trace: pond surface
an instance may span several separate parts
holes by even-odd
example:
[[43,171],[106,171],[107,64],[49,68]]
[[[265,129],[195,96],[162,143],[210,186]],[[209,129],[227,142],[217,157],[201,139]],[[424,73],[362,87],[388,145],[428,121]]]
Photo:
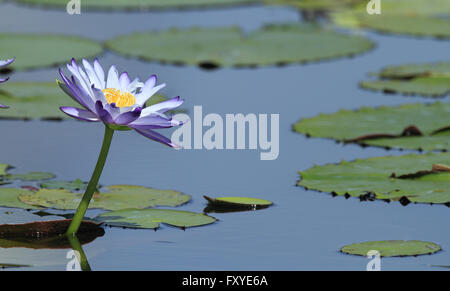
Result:
[[[362,202],[357,199],[334,198],[329,194],[306,190],[295,186],[298,176],[297,171],[307,169],[315,165],[367,157],[404,154],[409,152],[336,144],[333,140],[307,138],[291,131],[291,125],[299,119],[342,109],[432,101],[424,98],[382,94],[358,89],[358,83],[367,73],[391,64],[442,61],[448,56],[450,42],[430,39],[383,35],[363,32],[378,45],[375,49],[360,56],[313,64],[253,69],[222,69],[207,71],[194,67],[181,67],[148,63],[107,52],[99,58],[104,66],[114,64],[144,78],[154,73],[168,86],[161,92],[169,97],[181,96],[186,100],[184,106],[192,117],[194,105],[203,105],[203,114],[217,113],[223,116],[228,113],[280,113],[280,154],[276,161],[261,161],[256,150],[174,150],[148,140],[133,132],[119,132],[115,135],[106,168],[101,179],[101,185],[130,184],[177,190],[192,195],[192,202],[177,209],[201,212],[207,203],[202,196],[252,196],[273,201],[275,205],[266,209],[250,212],[211,214],[220,220],[214,225],[183,230],[166,226],[156,231],[107,228],[104,236],[83,247],[93,270],[365,270],[368,259],[342,254],[338,251],[343,245],[370,240],[426,240],[439,244],[444,251],[427,257],[382,259],[382,270],[434,270],[430,265],[449,265],[450,233],[445,230],[450,211],[446,206],[412,205],[403,208],[400,203]],[[284,7],[247,7],[212,10],[144,13],[84,13],[80,16],[71,16],[57,10],[47,11],[3,3],[0,7],[0,32],[43,32],[79,35],[103,41],[111,37],[136,31],[174,27],[239,25],[249,31],[268,23],[298,21],[301,15],[295,10]],[[55,173],[59,180],[89,179],[97,157],[103,132],[103,125],[77,122],[4,121],[0,122],[2,132],[0,161],[16,166],[16,172],[47,171]],[[33,270],[66,270],[66,250],[38,250],[14,248],[0,250],[0,263],[17,263],[38,262]],[[13,81],[29,80],[50,81],[57,77],[56,68],[12,74]],[[38,216],[22,211],[0,208],[0,221],[7,223],[37,220]],[[88,211],[88,216],[95,216],[99,211]]]

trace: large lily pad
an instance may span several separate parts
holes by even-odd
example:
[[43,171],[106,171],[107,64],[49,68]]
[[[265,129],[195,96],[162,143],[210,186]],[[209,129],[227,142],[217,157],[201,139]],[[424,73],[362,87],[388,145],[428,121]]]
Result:
[[[149,10],[183,8],[183,9],[216,6],[222,6],[257,3],[261,0],[117,0],[113,1],[95,0],[83,0],[81,3],[81,9],[94,10]],[[68,2],[67,0],[16,0],[17,2],[31,4],[53,6],[66,6]]]
[[[141,186],[121,185],[115,185],[102,188],[102,192],[94,194],[90,204],[90,208],[96,208],[110,210],[117,210],[127,208],[144,208],[158,206],[178,206],[188,202],[191,196],[172,190],[162,190],[149,188]],[[23,194],[19,196],[20,201],[32,205],[65,210],[76,209],[83,195],[82,193],[75,193],[62,189],[42,189],[32,194]]]
[[71,36],[53,35],[21,34],[6,34],[2,33],[0,36],[0,43],[2,43],[0,50],[0,59],[5,59],[11,56],[16,56],[16,61],[7,68],[18,70],[34,69],[62,64],[66,62],[72,57],[76,58],[89,57],[93,57],[100,54],[103,50],[100,44],[91,40],[83,38]]
[[19,195],[24,194],[31,194],[30,190],[15,188],[0,188],[0,206],[3,207],[17,208],[28,209],[39,209],[41,208],[35,206],[24,203],[19,200]]
[[99,221],[111,226],[135,228],[140,228],[155,229],[159,227],[160,223],[162,223],[173,226],[184,228],[207,225],[215,222],[217,220],[213,217],[198,213],[183,211],[163,209],[124,209],[118,211],[108,212],[96,217],[95,220]]
[[81,181],[80,179],[77,179],[73,181],[50,181],[39,184],[41,188],[50,189],[64,189],[74,191],[86,190],[88,183],[86,182]]
[[385,241],[372,241],[348,245],[341,248],[341,252],[354,255],[367,256],[367,253],[372,250],[375,250],[379,252],[381,257],[398,257],[423,255],[428,254],[432,254],[437,252],[441,250],[440,246],[434,243],[430,242],[414,240],[407,241],[399,240],[389,240]]
[[270,25],[245,36],[239,27],[217,28],[206,28],[172,29],[164,31],[139,33],[121,36],[105,43],[107,47],[126,56],[138,57],[148,61],[156,61],[180,64],[197,65],[207,68],[213,68],[219,66],[263,66],[312,61],[350,56],[367,51],[373,47],[373,43],[367,39],[359,36],[351,36],[311,26],[293,25]]
[[392,148],[426,150],[441,150],[445,151],[450,149],[450,130],[446,127],[450,126],[450,103],[443,103],[438,102],[431,104],[408,104],[396,107],[384,106],[377,108],[364,107],[356,111],[348,110],[341,110],[333,114],[320,114],[314,117],[301,120],[293,126],[294,131],[315,137],[330,138],[340,141],[351,142],[367,145]]
[[[338,164],[329,164],[322,166],[315,166],[308,170],[299,172],[301,179],[297,184],[306,188],[348,197],[358,197],[362,200],[372,200],[379,199],[387,201],[398,201],[405,205],[410,202],[423,203],[440,203],[450,206],[450,171],[446,171],[444,165],[450,165],[450,153],[429,153],[421,155],[412,154],[404,156],[396,156],[378,157],[366,159],[359,159],[351,162],[343,161]],[[444,169],[441,171],[433,171],[439,167]]]
[[425,64],[416,64],[396,66],[387,67],[380,72],[375,74],[381,79],[376,81],[367,81],[360,83],[361,87],[374,90],[381,91],[388,93],[402,93],[408,95],[419,95],[436,97],[448,95],[450,91],[450,62],[441,62],[443,63]]
[[347,27],[356,28],[367,28],[376,30],[382,32],[398,34],[408,34],[418,36],[429,36],[441,38],[446,38],[450,37],[450,23],[447,18],[450,11],[450,5],[449,1],[443,0],[430,0],[426,1],[418,0],[383,0],[381,5],[382,9],[381,14],[377,15],[369,15],[366,10],[367,1],[363,1],[360,5],[350,10],[338,12],[332,17],[336,23]]

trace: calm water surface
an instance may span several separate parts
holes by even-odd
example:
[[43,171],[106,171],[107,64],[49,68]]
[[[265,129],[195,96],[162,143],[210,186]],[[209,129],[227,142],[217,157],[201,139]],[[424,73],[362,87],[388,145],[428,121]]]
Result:
[[[143,78],[155,73],[167,86],[162,93],[170,97],[180,95],[186,100],[184,107],[192,114],[194,105],[202,105],[204,114],[213,113],[280,113],[280,155],[276,161],[260,161],[258,151],[239,151],[173,150],[152,142],[133,132],[118,132],[115,136],[107,165],[101,180],[102,185],[131,184],[164,189],[175,189],[192,195],[192,201],[178,209],[201,212],[206,205],[202,195],[219,196],[253,196],[274,201],[275,206],[260,211],[219,214],[212,214],[220,221],[210,226],[182,230],[166,226],[157,231],[106,228],[106,235],[83,247],[93,270],[365,270],[368,259],[340,254],[338,248],[351,243],[372,240],[426,240],[438,243],[445,250],[429,257],[382,259],[383,270],[431,270],[430,265],[450,265],[450,234],[446,229],[450,210],[445,206],[411,205],[404,207],[398,203],[362,202],[356,199],[333,198],[328,194],[305,190],[295,186],[299,171],[316,165],[376,156],[398,155],[404,152],[337,144],[332,140],[306,138],[291,131],[291,125],[301,118],[364,106],[392,105],[415,102],[429,102],[424,98],[381,94],[358,89],[358,82],[365,78],[365,74],[391,64],[448,60],[449,41],[388,36],[361,31],[378,45],[375,49],[357,57],[304,65],[292,65],[280,68],[202,70],[195,67],[180,67],[142,62],[106,52],[99,58],[105,67],[113,63]],[[145,13],[84,13],[80,16],[70,16],[60,11],[46,11],[0,3],[0,32],[41,32],[79,35],[102,41],[120,34],[177,27],[239,25],[249,32],[268,23],[299,21],[299,13],[292,9],[280,7],[245,7],[216,10]],[[46,171],[55,173],[60,180],[82,179],[88,180],[96,160],[103,132],[103,125],[77,122],[1,121],[1,141],[0,161],[14,165],[17,172]],[[15,248],[0,250],[0,263],[33,263],[38,270],[65,270],[67,250],[38,250]],[[50,81],[56,78],[56,68],[17,73],[11,76],[14,81],[34,80]],[[3,213],[11,209],[0,208],[1,223],[14,223],[37,220],[38,216],[20,210],[8,215]],[[100,212],[95,209],[87,214],[93,216]]]

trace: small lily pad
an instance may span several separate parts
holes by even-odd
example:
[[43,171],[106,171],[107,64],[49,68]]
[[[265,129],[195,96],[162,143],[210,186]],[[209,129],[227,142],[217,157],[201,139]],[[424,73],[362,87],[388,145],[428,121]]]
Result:
[[293,130],[313,137],[331,138],[340,141],[359,144],[391,148],[421,150],[438,150],[445,151],[450,150],[450,129],[450,103],[435,102],[431,104],[407,104],[399,106],[384,106],[376,108],[364,107],[356,111],[348,110],[342,110],[333,114],[323,114],[310,118],[304,119],[293,125]]
[[388,240],[386,241],[372,241],[348,245],[341,248],[341,252],[348,254],[363,256],[367,256],[367,253],[371,250],[375,250],[379,252],[381,257],[398,257],[413,256],[431,254],[435,253],[441,250],[441,247],[435,243],[415,240],[406,241],[400,240]]
[[380,72],[375,74],[381,79],[374,81],[369,81],[361,82],[360,84],[362,88],[370,89],[380,91],[387,93],[401,93],[407,95],[418,95],[434,97],[442,97],[448,95],[450,92],[450,62],[441,62],[443,63],[425,64],[416,64],[396,66],[387,67]]
[[[133,11],[152,10],[181,9],[196,8],[214,6],[226,6],[248,4],[260,2],[262,0],[117,0],[113,1],[95,0],[82,0],[82,9],[91,10],[120,10]],[[57,6],[66,7],[67,3],[67,0],[16,0],[17,2],[22,3],[40,5]]]
[[11,269],[18,268],[31,267],[31,265],[27,265],[15,264],[4,264],[0,263],[0,269]]
[[40,187],[46,189],[64,189],[74,191],[78,191],[85,190],[87,187],[88,183],[84,182],[79,179],[72,181],[50,181],[43,183],[40,184]]
[[28,34],[10,34],[0,33],[0,42],[2,45],[0,48],[0,59],[5,59],[11,56],[15,56],[16,60],[8,68],[15,70],[25,70],[53,66],[67,62],[69,57],[79,58],[83,58],[93,57],[100,54],[103,50],[101,45],[94,41],[87,39],[73,36]]
[[217,220],[213,217],[198,213],[183,211],[163,209],[125,209],[121,210],[104,213],[94,219],[111,226],[134,228],[138,228],[155,229],[159,227],[160,223],[182,228],[201,226],[213,223]]
[[450,12],[450,5],[448,1],[444,0],[429,0],[425,1],[419,0],[383,0],[381,6],[381,14],[377,15],[369,15],[366,10],[367,2],[363,1],[358,5],[353,8],[336,12],[332,17],[335,23],[346,27],[355,28],[366,28],[375,30],[380,32],[396,34],[405,34],[417,36],[428,36],[440,38],[450,38],[450,23],[443,14]]
[[[166,31],[138,33],[118,37],[106,42],[106,47],[127,56],[136,57],[149,61],[157,61],[178,64],[197,65],[204,68],[254,66],[268,66],[317,61],[355,55],[367,51],[373,47],[373,43],[364,37],[347,35],[324,29],[315,26],[291,24],[284,25],[271,25],[245,35],[239,27],[211,28],[171,29]],[[328,42],[333,45],[323,45]]]
[[[90,204],[90,209],[99,208],[97,209],[116,210],[127,208],[144,208],[158,206],[178,206],[188,202],[191,197],[183,193],[171,190],[162,190],[149,188],[141,186],[121,185],[115,185],[102,188],[103,192],[95,193]],[[20,201],[31,205],[64,210],[76,209],[83,195],[82,193],[74,193],[68,190],[62,189],[42,189],[32,194],[23,194],[19,196]]]
[[343,161],[338,164],[330,164],[314,167],[305,171],[299,172],[301,179],[297,184],[308,189],[326,192],[336,195],[348,197],[359,197],[361,201],[381,200],[388,201],[398,201],[406,206],[409,202],[421,203],[444,204],[450,207],[450,171],[436,170],[440,168],[446,169],[442,165],[450,165],[450,153],[429,153],[420,155],[414,154],[402,156],[391,156],[360,159],[350,162]]
[[30,209],[39,209],[41,208],[35,206],[24,203],[19,200],[19,195],[26,194],[31,194],[32,192],[28,190],[24,189],[14,188],[0,188],[0,206],[3,207],[15,208]]
[[257,198],[239,197],[226,197],[212,198],[207,196],[203,196],[208,202],[211,206],[222,207],[236,208],[240,208],[257,209],[266,208],[273,204],[271,201],[261,199]]
[[13,181],[13,180],[28,181],[40,181],[53,179],[55,176],[54,174],[45,172],[28,172],[30,173],[22,174],[10,174],[3,176],[3,179]]

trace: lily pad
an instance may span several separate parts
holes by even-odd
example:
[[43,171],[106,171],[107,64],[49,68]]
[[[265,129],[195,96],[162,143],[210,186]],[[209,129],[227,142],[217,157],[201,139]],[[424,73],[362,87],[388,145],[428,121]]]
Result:
[[13,188],[0,188],[0,206],[3,207],[15,208],[30,209],[39,209],[41,208],[35,206],[24,203],[19,200],[19,195],[24,194],[31,194],[32,192],[25,189]]
[[229,67],[234,66],[262,66],[281,65],[291,63],[309,62],[355,55],[367,51],[373,47],[373,43],[368,39],[358,36],[352,36],[307,25],[289,24],[285,25],[271,25],[245,35],[239,27],[215,28],[170,29],[165,31],[138,33],[118,37],[106,42],[106,47],[127,56],[136,57],[149,61],[155,61],[179,64],[196,65],[206,68],[215,68],[219,66]]
[[435,97],[441,97],[449,94],[450,90],[450,62],[441,62],[443,63],[425,64],[414,64],[388,67],[384,69],[379,73],[374,74],[381,80],[360,82],[362,88],[370,89],[379,91],[383,91],[386,93],[401,93],[407,95],[419,95]]
[[155,229],[159,227],[160,223],[162,223],[173,226],[184,228],[207,225],[215,222],[217,220],[213,217],[198,213],[183,211],[163,209],[123,209],[123,210],[108,212],[96,217],[95,220],[99,221],[111,226],[137,228]]
[[445,151],[450,149],[450,130],[446,127],[450,127],[450,103],[435,102],[431,104],[407,104],[395,107],[385,106],[376,108],[364,107],[356,111],[348,110],[341,110],[333,114],[320,114],[314,117],[301,120],[292,127],[294,131],[314,137],[329,138],[345,142],[352,142],[364,145],[403,149],[426,150],[438,150]]
[[[158,206],[178,206],[188,202],[191,197],[183,193],[171,190],[162,190],[149,188],[141,186],[121,185],[115,185],[102,188],[102,192],[94,194],[90,204],[90,209],[99,208],[97,209],[116,210],[130,208],[144,208]],[[42,189],[32,194],[23,194],[19,196],[20,201],[32,205],[63,210],[76,209],[83,195],[82,193],[74,193],[64,189]]]
[[72,181],[50,181],[43,183],[40,184],[40,187],[46,189],[64,189],[74,191],[86,190],[88,183],[84,182],[79,179],[76,180]]
[[283,5],[287,5],[305,10],[315,10],[328,11],[332,10],[345,8],[350,7],[360,2],[360,0],[266,0],[265,2],[268,4]]
[[94,41],[88,39],[72,36],[37,34],[8,34],[2,33],[0,36],[0,42],[2,45],[0,48],[0,59],[5,59],[5,57],[15,56],[17,60],[7,68],[15,70],[25,70],[53,66],[67,62],[68,58],[72,57],[77,58],[84,58],[93,57],[100,54],[103,50],[101,45]]
[[450,171],[428,171],[435,168],[437,164],[450,165],[450,153],[430,153],[420,155],[413,154],[402,156],[393,156],[358,159],[351,162],[343,161],[338,164],[329,164],[321,166],[315,166],[308,170],[299,172],[301,178],[297,185],[310,189],[347,197],[359,197],[362,201],[379,199],[386,201],[398,201],[404,205],[411,202],[420,203],[444,204],[450,207]]
[[367,256],[367,253],[371,250],[377,250],[380,254],[381,257],[398,257],[413,256],[431,254],[435,253],[441,250],[441,247],[435,243],[415,240],[404,241],[402,240],[389,240],[385,241],[372,241],[348,245],[341,248],[341,252],[354,255]]
[[[257,3],[262,0],[117,0],[113,1],[95,0],[83,0],[81,5],[82,9],[93,10],[141,10],[179,9],[198,8],[213,6],[225,6]],[[59,6],[67,6],[67,0],[16,0],[16,2],[30,4],[52,6],[58,7]]]
[[4,264],[0,263],[0,269],[11,269],[16,268],[31,267],[31,265],[27,265],[15,264]]
[[7,174],[7,170],[10,168],[10,165],[6,164],[4,164],[0,163],[0,176],[3,176]]
[[273,204],[271,201],[266,200],[257,198],[239,197],[226,197],[212,198],[204,195],[204,197],[210,205],[220,207],[240,208],[257,209],[266,208]]
[[367,28],[386,33],[401,34],[407,34],[417,36],[428,36],[440,38],[446,38],[450,37],[450,24],[445,15],[450,13],[450,5],[448,1],[444,0],[430,0],[426,1],[418,0],[382,0],[381,14],[377,15],[369,15],[366,10],[367,2],[364,1],[353,9],[340,11],[334,14],[333,18],[336,23],[343,26],[353,28]]
[[40,181],[52,179],[56,176],[55,175],[51,173],[43,172],[28,172],[30,173],[22,174],[10,174],[3,176],[3,179],[13,181],[13,180],[28,181]]

